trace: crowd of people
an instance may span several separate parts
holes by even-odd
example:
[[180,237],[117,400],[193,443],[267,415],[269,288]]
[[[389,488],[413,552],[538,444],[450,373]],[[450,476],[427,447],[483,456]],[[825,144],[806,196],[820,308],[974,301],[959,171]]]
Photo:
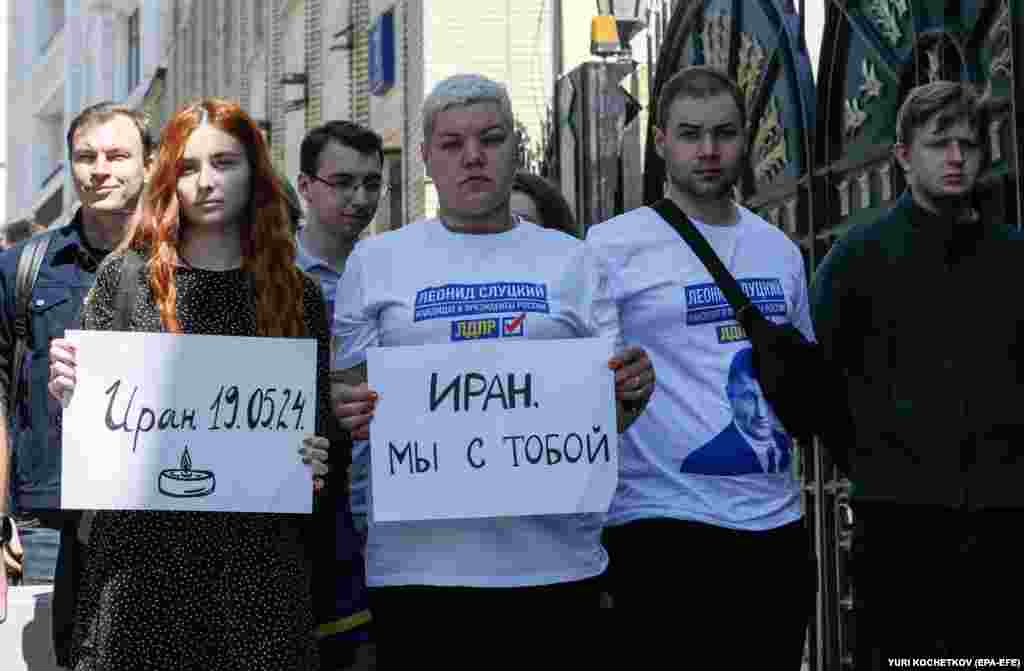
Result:
[[[178,109],[155,142],[139,113],[114,103],[95,104],[73,120],[66,141],[79,206],[70,223],[17,244],[0,256],[0,415],[0,502],[2,571],[27,583],[54,583],[54,645],[60,665],[82,671],[133,669],[390,669],[479,664],[479,652],[465,637],[502,644],[503,657],[535,662],[561,650],[580,663],[601,663],[600,648],[543,628],[510,644],[504,622],[573,616],[610,604],[641,632],[629,643],[668,657],[662,619],[668,607],[688,659],[720,659],[726,668],[799,669],[814,603],[817,574],[801,506],[793,440],[762,383],[765,358],[784,355],[737,326],[739,314],[664,206],[704,239],[758,311],[819,345],[821,389],[808,389],[839,408],[818,424],[825,446],[858,485],[857,598],[867,623],[858,631],[858,669],[880,668],[889,657],[1007,653],[1013,629],[997,618],[993,595],[1021,592],[1004,530],[1020,516],[1021,420],[1013,402],[1024,381],[1017,355],[1024,315],[996,291],[996,280],[1021,249],[1018,235],[976,214],[976,180],[986,161],[985,106],[968,84],[938,82],[913,89],[900,110],[895,154],[909,188],[886,217],[850,232],[829,254],[809,288],[801,250],[787,235],[732,199],[751,152],[747,110],[737,84],[710,66],[681,69],[660,91],[653,138],[667,173],[665,200],[582,230],[557,187],[516,169],[516,127],[506,86],[480,75],[456,75],[439,82],[424,100],[421,157],[438,195],[438,215],[364,238],[386,187],[381,137],[370,128],[342,120],[312,129],[301,142],[297,197],[275,172],[259,126],[234,102],[207,97]],[[482,282],[528,283],[545,287],[545,309],[529,313],[528,339],[609,338],[619,443],[617,489],[607,512],[373,523],[370,442],[381,397],[368,383],[368,349],[452,343],[450,317],[416,317],[416,298],[424,288]],[[312,516],[191,512],[60,510],[61,412],[75,401],[77,351],[63,332],[74,329],[317,339],[317,426],[293,449],[311,471]],[[968,300],[989,305],[990,328],[979,329],[940,310]],[[951,574],[960,582],[950,594],[935,593]]]

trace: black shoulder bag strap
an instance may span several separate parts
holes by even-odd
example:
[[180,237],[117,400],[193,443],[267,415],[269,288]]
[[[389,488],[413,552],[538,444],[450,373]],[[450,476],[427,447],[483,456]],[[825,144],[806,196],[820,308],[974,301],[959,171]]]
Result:
[[807,441],[814,434],[821,433],[825,420],[818,406],[815,391],[824,362],[820,348],[814,343],[809,341],[791,324],[777,324],[765,317],[743,292],[739,284],[726,268],[705,238],[676,204],[668,199],[662,199],[651,207],[673,227],[703,263],[734,310],[736,319],[746,332],[753,349],[755,374],[766,397],[789,434]]
[[705,266],[735,311],[737,320],[743,325],[745,313],[754,306],[702,234],[696,228],[683,211],[672,200],[665,198],[650,206],[674,228]]
[[18,260],[15,284],[15,320],[14,324],[15,340],[14,355],[11,362],[10,387],[8,391],[7,404],[8,418],[13,417],[21,382],[22,361],[28,349],[30,334],[30,316],[29,309],[33,290],[43,261],[48,249],[53,233],[44,233],[33,238],[23,247]]

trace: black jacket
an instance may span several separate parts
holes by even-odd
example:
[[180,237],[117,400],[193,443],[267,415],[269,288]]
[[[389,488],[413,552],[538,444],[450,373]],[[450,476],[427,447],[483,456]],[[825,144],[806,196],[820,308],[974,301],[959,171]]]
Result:
[[954,223],[917,207],[907,191],[887,214],[876,222],[853,229],[828,253],[811,286],[811,302],[816,335],[830,361],[842,372],[838,402],[848,406],[852,427],[829,437],[825,444],[847,468],[858,498],[879,501],[937,504],[970,509],[1024,507],[1024,354],[1021,350],[1024,303],[1015,293],[1015,271],[1024,264],[1024,237],[1001,224],[983,221]]

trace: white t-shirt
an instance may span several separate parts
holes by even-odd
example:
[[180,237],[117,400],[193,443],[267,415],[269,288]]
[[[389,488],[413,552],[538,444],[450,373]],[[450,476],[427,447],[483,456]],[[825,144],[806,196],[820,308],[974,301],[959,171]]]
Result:
[[[586,243],[607,275],[608,289],[618,308],[623,338],[628,344],[644,346],[654,365],[658,385],[645,411],[620,439],[620,480],[608,517],[608,524],[617,525],[644,518],[676,518],[743,530],[766,530],[797,520],[801,515],[798,484],[792,471],[791,442],[765,401],[751,370],[750,344],[734,319],[733,310],[698,257],[667,222],[651,209],[644,206],[589,229]],[[733,226],[712,226],[693,220],[723,262],[761,311],[777,322],[792,322],[807,338],[813,338],[803,260],[798,248],[785,234],[748,210],[738,206],[739,221]]]
[[[560,339],[601,335],[614,338],[617,327],[615,305],[608,299],[595,265],[581,241],[522,220],[512,230],[498,234],[476,235],[451,233],[435,218],[360,241],[348,261],[337,291],[333,331],[335,338],[335,369],[348,369],[365,361],[367,348],[459,342],[495,330],[477,328],[483,321],[498,325],[500,338]],[[603,515],[575,514],[370,524],[367,547],[367,583],[372,586],[415,584],[508,587],[539,585],[583,579],[602,573],[608,561],[599,539]],[[356,460],[369,460],[369,449],[356,450]]]

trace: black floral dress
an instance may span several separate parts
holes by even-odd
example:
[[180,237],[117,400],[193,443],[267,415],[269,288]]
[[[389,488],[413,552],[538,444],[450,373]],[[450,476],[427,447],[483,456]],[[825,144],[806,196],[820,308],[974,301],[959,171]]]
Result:
[[[251,669],[304,670],[319,668],[314,637],[311,585],[312,568],[307,546],[307,517],[292,515],[185,512],[115,511],[97,513],[92,525],[84,574],[77,600],[73,656],[76,671]],[[245,272],[238,270],[220,272],[180,267],[176,272],[178,317],[184,333],[246,336],[255,334],[254,294]],[[329,336],[322,294],[315,281],[304,277],[304,311],[307,333],[318,338],[318,425],[330,424],[328,398]],[[100,270],[82,311],[83,329],[112,330],[123,256],[114,256]],[[160,332],[162,328],[143,270],[129,324],[133,331]]]

